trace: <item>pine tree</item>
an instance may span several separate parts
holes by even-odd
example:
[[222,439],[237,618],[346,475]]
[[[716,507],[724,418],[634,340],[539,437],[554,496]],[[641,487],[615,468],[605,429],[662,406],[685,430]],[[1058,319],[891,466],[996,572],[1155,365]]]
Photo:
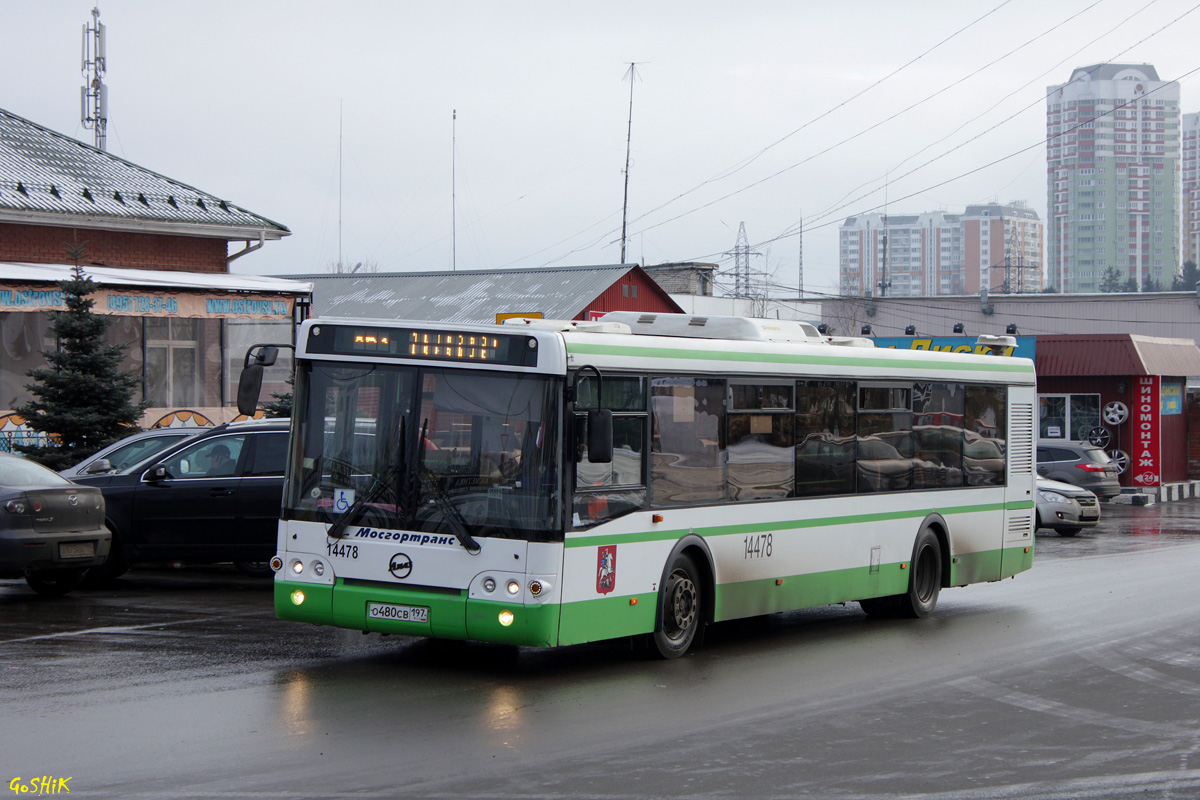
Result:
[[31,429],[48,434],[50,441],[46,447],[18,446],[20,451],[52,469],[64,469],[94,453],[108,444],[138,430],[136,424],[149,403],[132,401],[139,387],[136,374],[121,369],[122,358],[128,346],[107,344],[103,338],[111,320],[92,312],[94,301],[88,297],[97,287],[82,271],[83,246],[78,244],[65,248],[75,262],[73,277],[59,283],[67,310],[52,313],[51,329],[58,342],[58,350],[42,353],[48,366],[29,370],[26,375],[35,381],[25,386],[36,398],[17,409]]
[[[260,405],[265,412],[265,416],[269,418],[290,418],[292,414],[293,396],[293,391],[291,389],[285,393],[272,393],[273,401],[265,402]],[[285,381],[289,386],[293,386],[294,382],[293,376],[289,375]]]

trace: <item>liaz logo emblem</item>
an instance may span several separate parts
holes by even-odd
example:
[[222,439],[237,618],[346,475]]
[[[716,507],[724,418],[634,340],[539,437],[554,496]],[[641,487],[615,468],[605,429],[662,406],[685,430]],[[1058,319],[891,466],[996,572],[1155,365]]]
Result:
[[615,589],[616,566],[616,545],[598,547],[598,561],[596,589],[598,593],[605,594],[610,593]]
[[411,574],[413,565],[411,560],[406,554],[398,553],[391,557],[389,565],[389,570],[392,575],[399,579],[405,579]]

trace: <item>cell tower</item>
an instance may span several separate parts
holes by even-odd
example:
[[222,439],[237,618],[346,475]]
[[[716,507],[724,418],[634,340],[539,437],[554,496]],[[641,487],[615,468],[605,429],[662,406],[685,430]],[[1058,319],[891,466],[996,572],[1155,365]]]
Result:
[[94,129],[95,147],[100,150],[106,150],[106,127],[108,119],[108,107],[107,86],[102,82],[106,69],[105,25],[99,22],[100,13],[98,7],[94,7],[92,11],[93,23],[83,25],[82,46],[82,72],[85,78],[85,84],[81,89],[81,123],[85,129]]

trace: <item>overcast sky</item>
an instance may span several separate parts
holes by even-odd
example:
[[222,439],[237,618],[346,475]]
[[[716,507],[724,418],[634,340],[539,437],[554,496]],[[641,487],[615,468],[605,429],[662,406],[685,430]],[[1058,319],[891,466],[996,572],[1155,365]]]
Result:
[[[1045,89],[1068,80],[1073,68],[1106,61],[1153,64],[1162,79],[1180,80],[1184,112],[1200,111],[1200,17],[1191,1],[991,0],[984,2],[563,2],[305,2],[105,0],[98,5],[108,33],[109,152],[280,222],[293,234],[233,263],[235,272],[278,274],[328,271],[339,261],[399,271],[619,263],[630,83],[622,78],[636,61],[628,199],[627,263],[718,262],[729,285],[739,225],[747,227],[754,269],[773,275],[777,295],[795,295],[802,219],[805,290],[836,291],[838,225],[852,214],[878,209],[895,214],[961,210],[969,203],[1023,200],[1045,218]],[[93,2],[0,0],[0,107],[89,144],[94,136],[79,123],[80,39]]]

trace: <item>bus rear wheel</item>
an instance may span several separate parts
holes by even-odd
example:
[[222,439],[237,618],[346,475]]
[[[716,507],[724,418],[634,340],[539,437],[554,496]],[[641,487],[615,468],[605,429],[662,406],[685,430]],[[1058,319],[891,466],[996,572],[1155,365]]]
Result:
[[942,567],[942,553],[938,537],[928,528],[924,528],[918,535],[909,567],[910,575],[908,591],[904,594],[859,600],[859,605],[868,616],[902,618],[924,618],[934,611],[940,592]]
[[897,596],[897,615],[901,617],[914,618],[924,618],[934,611],[940,592],[942,568],[942,553],[938,537],[928,528],[924,528],[918,536],[910,569],[910,584],[907,594]]
[[658,654],[665,659],[677,658],[685,654],[693,642],[702,622],[702,590],[698,571],[692,559],[685,554],[678,554],[673,559],[665,581],[660,591],[660,612],[653,638]]

